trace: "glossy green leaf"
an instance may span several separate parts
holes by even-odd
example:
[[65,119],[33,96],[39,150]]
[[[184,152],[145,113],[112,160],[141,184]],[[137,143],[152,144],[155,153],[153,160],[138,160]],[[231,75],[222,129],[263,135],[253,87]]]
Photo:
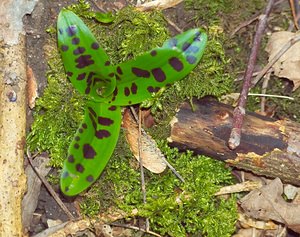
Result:
[[165,42],[161,48],[156,48],[132,60],[125,62],[114,67],[117,81],[115,91],[110,97],[109,103],[116,105],[129,105],[139,103],[151,97],[152,93],[157,92],[163,87],[170,85],[174,82],[183,78],[191,72],[201,59],[207,40],[207,35],[198,29],[193,29],[176,36]]
[[87,95],[94,100],[98,101],[110,95],[115,88],[116,83],[112,68],[108,57],[95,38],[89,29],[78,16],[71,11],[67,10],[62,10],[58,16],[57,27],[58,47],[62,56],[66,73],[72,84],[81,94]]
[[203,53],[208,37],[198,29],[193,29],[178,35],[164,43],[162,47],[154,49],[134,59],[115,66],[111,65],[108,57],[86,25],[73,12],[63,9],[59,15],[57,25],[58,45],[63,61],[66,73],[74,87],[82,94],[88,97],[84,119],[75,136],[69,148],[68,157],[65,161],[61,179],[61,188],[63,193],[69,196],[74,196],[89,187],[100,175],[112,154],[118,139],[121,121],[121,115],[120,106],[124,106],[139,103],[149,98],[163,87],[170,85],[174,82],[183,78],[197,65]]
[[84,119],[77,132],[69,148],[68,157],[65,161],[60,182],[62,192],[70,197],[78,194],[90,186],[99,176],[105,167],[113,152],[118,139],[121,121],[121,112],[119,106],[111,106],[111,105],[94,102],[88,102],[85,113]]

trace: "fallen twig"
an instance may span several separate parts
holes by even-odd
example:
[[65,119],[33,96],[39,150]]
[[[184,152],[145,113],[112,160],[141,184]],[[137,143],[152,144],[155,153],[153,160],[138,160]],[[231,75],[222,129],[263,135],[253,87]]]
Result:
[[251,84],[251,80],[255,65],[259,48],[263,33],[265,29],[267,24],[267,20],[270,13],[275,0],[269,0],[264,14],[259,17],[259,21],[256,33],[254,38],[253,45],[249,59],[247,69],[245,73],[243,87],[240,95],[238,104],[234,111],[233,118],[232,128],[229,140],[228,145],[230,149],[234,149],[239,146],[241,137],[241,130],[245,113],[245,106],[247,101],[247,97]]
[[113,226],[126,228],[135,230],[144,232],[145,233],[158,237],[162,237],[162,236],[154,232],[147,230],[142,229],[138,227],[133,226],[124,224],[112,223],[108,224],[112,226]]
[[75,218],[73,215],[64,204],[53,189],[52,187],[46,179],[42,176],[39,173],[35,168],[33,165],[32,157],[29,151],[29,149],[27,149],[27,157],[30,165],[46,188],[52,196],[57,203],[59,205],[69,218],[71,220],[75,220]]

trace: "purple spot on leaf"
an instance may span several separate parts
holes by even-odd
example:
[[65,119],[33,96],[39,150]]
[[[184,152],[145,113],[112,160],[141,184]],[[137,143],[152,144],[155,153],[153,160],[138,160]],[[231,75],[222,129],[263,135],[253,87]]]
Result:
[[117,73],[121,75],[123,74],[122,70],[118,65],[117,69]]
[[74,163],[75,160],[73,155],[69,155],[71,156],[68,156],[68,162],[73,163]]
[[85,94],[89,94],[91,89],[90,87],[87,87],[85,91]]
[[81,69],[82,68],[86,67],[90,65],[94,64],[94,60],[91,59],[91,55],[83,55],[79,56],[78,58],[76,58],[75,62],[77,63],[76,67]]
[[108,108],[110,111],[115,111],[117,107],[116,106],[112,106]]
[[157,51],[156,50],[152,50],[150,53],[151,56],[156,56],[157,55]]
[[115,75],[113,72],[109,74],[109,77],[114,77]]
[[80,137],[79,136],[75,136],[74,140],[75,138],[75,141],[80,141]]
[[77,29],[76,25],[72,25],[70,26],[66,29],[68,36],[72,37],[73,36],[76,34],[77,30]]
[[109,131],[105,130],[97,130],[95,134],[95,135],[98,139],[102,139],[110,136],[111,135]]
[[133,84],[132,82],[131,89],[132,94],[136,94],[137,92],[138,87],[137,86],[134,82]]
[[125,86],[124,91],[125,96],[129,96],[130,95],[130,91],[128,87],[126,87]]
[[155,88],[151,86],[150,86],[146,88],[148,89],[147,90],[151,93],[155,93],[159,91],[160,89],[160,87],[155,87]]
[[76,45],[80,43],[80,39],[76,37],[72,39],[72,44],[75,45]]
[[161,82],[165,81],[166,77],[166,76],[162,69],[160,68],[155,68],[151,70],[152,73],[156,81]]
[[105,64],[105,66],[109,66],[110,65],[110,61],[106,61]]
[[78,149],[80,147],[78,143],[75,143],[74,146],[75,149]]
[[96,153],[93,147],[88,144],[84,144],[83,149],[83,157],[86,159],[94,159],[94,158],[96,155]]
[[150,75],[149,71],[134,67],[132,69],[132,73],[136,75],[137,77],[141,77],[148,78],[150,77]]
[[187,61],[191,64],[192,64],[196,63],[197,59],[197,58],[191,55],[188,55],[186,58]]
[[111,126],[109,125],[113,124],[114,121],[109,118],[107,118],[99,116],[98,119],[98,124],[105,126]]
[[94,180],[93,176],[92,175],[88,175],[90,176],[87,176],[86,180],[89,182],[93,182]]
[[96,112],[90,107],[88,107],[89,112],[95,117],[97,116]]
[[86,73],[81,73],[83,74],[79,74],[77,77],[77,80],[82,80],[86,77]]
[[81,47],[79,47],[77,48],[73,51],[74,56],[75,55],[83,54],[85,52],[85,48]]
[[61,45],[61,49],[64,53],[65,52],[70,48],[66,45]]
[[91,48],[97,50],[99,48],[99,44],[97,42],[93,42],[95,43],[92,43]]
[[83,133],[84,130],[81,128],[80,127],[78,131],[80,132],[78,133]]
[[74,74],[73,73],[69,71],[69,72],[66,73],[68,77],[70,77]]
[[87,129],[87,124],[85,123],[83,123],[82,126],[84,129]]
[[191,46],[191,44],[186,42],[185,42],[182,47],[182,50],[185,51]]
[[79,173],[83,173],[84,171],[84,167],[80,164],[76,164],[76,169]]
[[178,72],[182,71],[184,66],[183,67],[183,63],[178,59],[179,58],[173,57],[169,59],[169,63],[173,68],[175,70]]

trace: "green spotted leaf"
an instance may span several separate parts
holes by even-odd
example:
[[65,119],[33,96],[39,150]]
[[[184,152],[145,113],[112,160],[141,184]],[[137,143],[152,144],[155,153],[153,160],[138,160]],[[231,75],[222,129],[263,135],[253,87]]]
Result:
[[162,87],[170,85],[176,81],[182,79],[190,73],[198,63],[202,56],[207,40],[207,35],[198,29],[193,29],[176,36],[165,42],[161,48],[156,48],[134,59],[115,66],[114,71],[117,79],[116,88],[110,98],[109,103],[116,105],[127,105],[139,103],[150,98],[152,94],[158,92]]
[[174,37],[164,43],[162,47],[154,49],[132,60],[116,65],[111,65],[108,57],[91,32],[81,19],[69,10],[62,10],[58,16],[57,29],[58,45],[67,75],[73,85],[81,94],[86,95],[88,100],[86,106],[84,119],[76,133],[68,152],[68,156],[64,164],[60,183],[62,192],[69,196],[74,196],[85,190],[100,176],[115,148],[119,135],[121,120],[121,113],[120,106],[124,106],[139,103],[149,98],[163,87],[170,85],[174,82],[183,78],[193,70],[201,58],[206,44],[207,38],[206,34],[197,29],[190,30]]
[[80,18],[71,11],[67,10],[62,10],[58,16],[57,25],[57,29],[58,47],[61,54],[65,69],[67,75],[74,87],[83,95],[87,95],[92,99],[98,101],[106,97],[112,93],[115,88],[116,83],[115,78],[112,73],[114,68],[110,64],[109,58],[105,52],[101,47],[89,29]]
[[113,106],[106,104],[94,102],[88,102],[86,107],[84,119],[77,131],[68,151],[68,156],[64,164],[60,183],[62,192],[70,197],[78,194],[90,186],[99,176],[105,167],[111,156],[116,145],[118,139],[121,121],[121,112],[119,106]]

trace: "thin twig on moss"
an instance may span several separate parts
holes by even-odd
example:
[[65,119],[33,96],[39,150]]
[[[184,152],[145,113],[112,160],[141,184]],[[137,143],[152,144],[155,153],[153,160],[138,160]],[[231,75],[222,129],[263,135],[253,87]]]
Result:
[[240,95],[238,104],[234,111],[233,118],[232,128],[229,140],[228,145],[230,149],[234,149],[239,146],[241,137],[241,131],[243,123],[245,112],[245,106],[247,101],[247,97],[249,90],[251,86],[251,80],[255,65],[257,58],[257,56],[261,41],[263,34],[267,25],[267,21],[275,1],[276,0],[269,0],[265,10],[264,14],[259,17],[259,21],[256,33],[253,42],[253,46],[249,58],[247,69],[245,73],[243,87]]

